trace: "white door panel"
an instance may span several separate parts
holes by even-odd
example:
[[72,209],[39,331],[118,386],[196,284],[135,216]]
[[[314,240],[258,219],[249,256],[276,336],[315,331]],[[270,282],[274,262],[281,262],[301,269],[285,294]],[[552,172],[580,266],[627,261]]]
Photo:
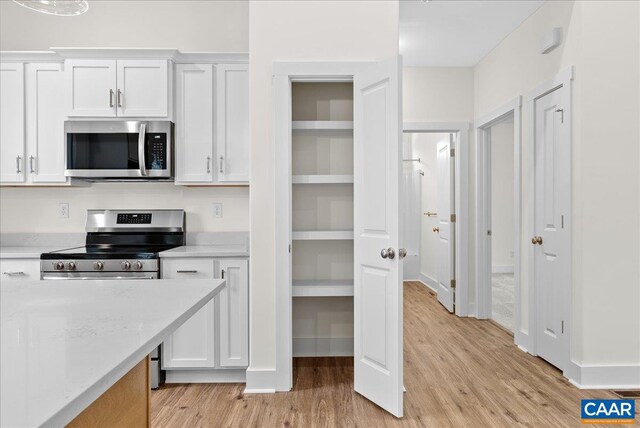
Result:
[[[396,416],[401,417],[403,413],[402,387],[403,383],[402,266],[398,254],[400,243],[400,218],[399,211],[401,160],[401,114],[400,81],[401,77],[399,59],[369,66],[354,78],[354,230],[355,272],[354,291],[354,386],[356,391]],[[395,257],[381,257],[382,249],[393,249]]]
[[535,164],[534,219],[535,235],[542,238],[542,244],[536,244],[534,249],[536,302],[536,343],[538,355],[558,367],[563,368],[565,358],[564,353],[565,346],[564,321],[567,315],[563,310],[564,291],[568,285],[566,272],[569,267],[567,237],[568,230],[563,219],[568,211],[570,178],[569,171],[570,162],[567,123],[563,123],[563,113],[561,105],[563,88],[559,88],[535,101]]
[[0,63],[0,183],[16,183],[23,182],[25,178],[25,137],[24,84],[24,65],[20,63]]
[[65,67],[69,74],[70,94],[70,107],[69,116],[104,117],[116,117],[116,60],[66,60]]
[[442,142],[437,144],[437,175],[438,197],[438,224],[436,232],[438,235],[438,285],[437,289],[438,301],[450,312],[454,312],[454,291],[451,286],[451,282],[454,278],[454,228],[451,222],[451,214],[453,214],[453,193],[454,183],[452,179],[453,175],[453,159],[451,156],[451,150],[453,146],[452,139],[452,135],[449,142]]
[[117,116],[122,117],[165,117],[168,113],[168,92],[170,86],[168,80],[168,62],[164,60],[117,60]]
[[220,269],[220,277],[226,280],[227,285],[220,293],[218,297],[220,304],[220,346],[220,367],[244,367],[248,366],[248,276],[248,260],[230,260],[222,259],[218,262]]

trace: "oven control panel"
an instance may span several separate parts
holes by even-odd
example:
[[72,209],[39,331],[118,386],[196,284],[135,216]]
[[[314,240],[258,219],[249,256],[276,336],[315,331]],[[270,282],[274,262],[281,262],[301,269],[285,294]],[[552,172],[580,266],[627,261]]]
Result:
[[117,213],[117,224],[151,224],[152,217],[152,213]]

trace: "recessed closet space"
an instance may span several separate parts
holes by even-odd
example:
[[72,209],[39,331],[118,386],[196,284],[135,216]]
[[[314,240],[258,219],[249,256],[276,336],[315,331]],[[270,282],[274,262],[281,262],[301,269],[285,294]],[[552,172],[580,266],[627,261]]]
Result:
[[353,232],[354,224],[353,167],[353,84],[349,82],[293,82],[292,86],[291,165],[291,210],[292,245],[291,252],[293,357],[353,355],[353,294],[354,260]]

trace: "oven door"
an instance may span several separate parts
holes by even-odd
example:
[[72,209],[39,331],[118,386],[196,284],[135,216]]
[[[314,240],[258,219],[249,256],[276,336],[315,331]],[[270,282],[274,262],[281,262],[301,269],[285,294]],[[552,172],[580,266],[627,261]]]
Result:
[[158,279],[158,272],[41,272],[41,279],[44,280],[135,280]]
[[65,176],[80,178],[120,178],[129,179],[172,178],[172,143],[173,123],[166,121],[65,121],[66,158]]

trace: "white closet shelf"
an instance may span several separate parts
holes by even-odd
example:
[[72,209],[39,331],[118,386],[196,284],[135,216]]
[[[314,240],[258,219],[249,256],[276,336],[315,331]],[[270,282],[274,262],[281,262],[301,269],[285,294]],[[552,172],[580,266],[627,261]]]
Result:
[[295,184],[348,184],[353,183],[354,179],[353,175],[346,175],[324,174],[317,175],[292,175],[292,183]]
[[354,289],[353,280],[293,280],[292,295],[294,297],[329,297],[350,296],[354,296]]
[[295,130],[353,130],[353,121],[331,121],[328,120],[324,121],[292,121],[292,129]]
[[353,240],[354,236],[354,230],[301,230],[295,231],[294,229],[292,236],[292,240]]

